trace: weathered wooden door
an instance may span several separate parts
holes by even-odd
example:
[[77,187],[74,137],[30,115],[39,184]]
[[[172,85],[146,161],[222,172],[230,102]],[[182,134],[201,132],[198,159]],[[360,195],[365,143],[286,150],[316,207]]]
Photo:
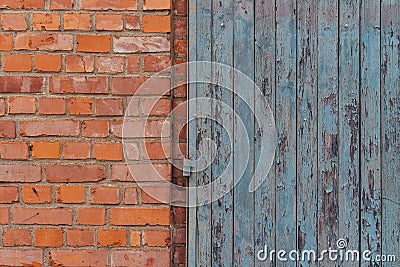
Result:
[[[189,80],[194,81],[199,76],[207,76],[217,84],[196,83],[190,84],[190,98],[218,99],[233,109],[233,113],[221,113],[217,105],[208,111],[216,117],[193,120],[189,125],[189,152],[195,159],[205,156],[198,152],[212,140],[215,146],[211,165],[202,169],[196,168],[190,178],[190,186],[198,187],[212,183],[224,172],[239,182],[221,198],[213,199],[213,192],[201,190],[190,196],[191,201],[209,203],[205,205],[198,205],[189,209],[188,266],[399,266],[400,256],[400,0],[189,0],[189,52],[191,61],[206,61],[223,63],[243,72],[260,88],[275,116],[276,136],[274,163],[266,179],[256,191],[249,193],[249,184],[259,158],[260,142],[260,130],[250,109],[258,106],[256,91],[235,85],[235,75],[219,72],[218,68],[189,68]],[[271,258],[262,259],[264,249],[302,252],[313,250],[319,254],[334,247],[344,250],[372,251],[370,257],[355,262],[345,258],[313,260],[274,253]],[[243,119],[251,154],[246,158],[247,166],[244,175],[240,177],[235,167],[242,162],[242,136],[235,136],[238,125],[234,113]],[[195,118],[205,106],[190,104],[188,117]],[[254,98],[254,102],[246,105],[235,95],[241,89],[248,99]],[[232,86],[234,93],[219,85],[221,81]],[[213,121],[219,116],[220,122]]]

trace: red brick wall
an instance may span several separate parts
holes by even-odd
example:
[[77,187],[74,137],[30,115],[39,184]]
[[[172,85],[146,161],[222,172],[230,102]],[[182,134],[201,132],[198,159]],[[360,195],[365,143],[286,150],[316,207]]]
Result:
[[[170,266],[183,266],[185,259],[185,208],[174,208],[153,199],[137,186],[128,174],[122,150],[121,131],[123,116],[132,95],[146,78],[172,64],[186,62],[186,1],[180,0],[114,0],[0,0],[0,238],[0,266]],[[171,107],[185,100],[187,88],[179,87],[170,94],[162,97],[164,105],[157,105],[153,111],[146,110],[146,98],[157,96],[157,87],[138,98],[137,117],[146,117],[150,111],[153,120],[162,121],[168,114]],[[180,171],[172,167],[164,157],[155,152],[153,156],[166,170],[165,178],[185,185],[185,181]],[[139,152],[144,145],[157,148],[159,129],[154,129],[152,143],[139,143]],[[181,136],[181,142],[185,143],[185,136]]]

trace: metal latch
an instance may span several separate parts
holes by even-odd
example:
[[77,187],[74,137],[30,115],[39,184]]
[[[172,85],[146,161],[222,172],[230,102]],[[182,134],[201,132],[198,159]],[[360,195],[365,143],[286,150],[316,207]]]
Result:
[[192,171],[192,168],[196,167],[195,166],[194,161],[191,159],[185,158],[183,161],[183,176],[185,177],[189,177]]

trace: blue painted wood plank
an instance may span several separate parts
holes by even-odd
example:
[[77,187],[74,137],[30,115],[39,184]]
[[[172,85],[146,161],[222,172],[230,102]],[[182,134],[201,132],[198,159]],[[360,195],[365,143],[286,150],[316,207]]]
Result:
[[[360,197],[359,187],[360,189],[359,156],[360,151],[359,120],[359,92],[360,59],[359,36],[360,0],[339,0],[339,19],[340,23],[339,34],[339,134],[339,180],[338,203],[339,207],[338,222],[338,238],[347,240],[347,249],[359,249],[359,240],[360,223],[359,212],[360,205],[359,201]],[[347,266],[358,266],[359,262],[343,259],[338,261],[339,265],[345,264]]]
[[[275,0],[257,1],[255,3],[256,14],[255,19],[255,84],[259,87],[271,108],[275,115],[275,74]],[[270,170],[260,171],[261,175],[265,175],[268,171],[268,175],[266,180],[259,189],[255,191],[255,253],[263,249],[271,250],[276,247],[275,232],[275,214],[276,210],[275,203],[275,194],[276,190],[275,175],[275,163]],[[255,143],[255,162],[258,163],[261,149],[261,138],[258,134]],[[275,266],[275,259],[263,261],[256,259],[255,266],[260,267],[271,266]],[[255,107],[256,112],[259,111],[261,115],[265,110],[260,99],[256,98]],[[265,165],[261,161],[260,165]]]
[[[195,191],[191,191],[188,195],[188,200],[190,207],[188,208],[187,223],[187,242],[186,246],[187,256],[187,266],[196,266],[196,252],[198,248],[196,233],[197,231],[197,206],[196,208],[197,197]],[[196,61],[197,55],[197,51],[196,40],[197,36],[196,32],[197,26],[197,0],[189,0],[188,5],[189,10],[188,19],[188,28],[190,33],[188,37],[188,57],[190,62]],[[188,142],[188,155],[196,155],[196,146],[197,142],[196,140],[197,134],[196,136],[197,123],[193,119],[197,108],[195,102],[192,102],[192,104],[188,106],[188,134],[187,138]],[[195,81],[196,77],[196,69],[194,65],[188,69],[188,99],[195,99],[197,95],[197,88],[196,84],[192,84],[191,81]],[[197,173],[193,172],[189,178],[189,187],[197,187]]]
[[[361,174],[360,190],[361,196],[360,210],[361,220],[360,245],[361,251],[370,250],[373,257],[382,253],[381,249],[382,245],[381,241],[382,231],[381,182],[381,116],[380,109],[381,105],[380,80],[380,2],[373,0],[363,0],[361,8],[360,35],[361,63],[361,74],[360,86],[361,108],[360,115],[361,127],[360,136],[361,144],[360,148],[361,152],[360,164]],[[381,266],[380,262],[373,261],[372,264],[368,262],[362,262],[361,266]]]
[[[338,149],[339,142],[338,129],[338,41],[338,0],[331,1],[319,1],[318,6],[318,99],[319,108],[318,115],[318,167],[319,171],[318,198],[318,215],[319,219],[318,226],[318,251],[326,250],[330,247],[334,247],[338,237]],[[325,257],[324,261],[319,262],[319,266],[335,266],[334,262],[330,261]]]
[[382,164],[382,190],[383,212],[382,227],[383,231],[382,236],[382,250],[383,254],[399,254],[400,248],[400,194],[400,162],[399,158],[400,152],[400,71],[399,67],[400,57],[400,53],[399,49],[400,43],[400,0],[382,0],[381,15],[382,31],[381,35],[382,49],[381,59],[382,113],[382,131],[383,137]]
[[[277,189],[276,194],[276,249],[290,251],[297,247],[297,227],[296,220],[297,216],[296,191],[296,160],[297,124],[296,119],[297,115],[296,98],[296,63],[297,59],[296,52],[297,48],[296,27],[296,1],[292,0],[281,0],[276,2],[276,107],[277,113],[276,122],[278,145],[276,156],[276,185]],[[277,261],[277,266],[293,266],[293,262]]]
[[[205,188],[197,190],[197,201],[199,206],[197,209],[197,218],[196,236],[197,240],[196,261],[196,266],[211,266],[212,262],[212,250],[211,252],[212,243],[211,204],[202,205],[202,203],[211,203],[211,191]],[[196,33],[196,61],[206,61],[210,62],[212,59],[212,25],[211,0],[197,1],[197,9],[196,14],[197,18]],[[199,117],[196,132],[196,158],[200,158],[202,155],[201,151],[210,151],[211,143],[204,141],[212,138],[212,120],[208,118],[204,118],[202,114],[211,114],[211,107],[206,105],[197,105],[197,113]],[[206,169],[198,173],[196,178],[198,186],[206,185],[211,182],[212,178],[211,166]],[[197,97],[201,97],[212,98],[212,89],[210,84],[201,83],[197,85]],[[210,68],[198,67],[197,74],[198,79],[211,81],[212,75]]]
[[[249,143],[239,130],[238,121],[234,119],[234,141],[233,146],[235,150],[234,159],[234,166],[240,166],[243,162],[247,162],[247,168],[242,178],[239,168],[234,167],[234,182],[239,181],[234,189],[234,241],[233,254],[234,266],[254,266],[255,259],[254,246],[254,193],[249,193],[249,186],[254,169],[254,117],[245,102],[254,110],[254,89],[252,85],[244,84],[239,76],[234,76],[234,86],[235,92],[240,93],[243,99],[236,96],[234,100],[234,108],[245,125],[249,139]],[[245,74],[253,80],[254,78],[254,0],[243,0],[234,2],[234,63],[234,67]],[[248,159],[242,151],[249,148],[251,152]]]
[[[227,72],[225,68],[215,66],[213,70],[213,85],[214,99],[218,101],[214,107],[213,114],[214,121],[212,134],[214,143],[218,146],[212,168],[213,179],[215,183],[213,189],[214,195],[224,189],[233,187],[233,165],[231,161],[233,160],[233,141],[229,138],[233,131],[233,93],[229,90],[233,90],[233,79],[232,72]],[[212,260],[213,266],[233,266],[233,260],[232,254],[233,248],[233,192],[231,191],[222,198],[214,200],[212,207]],[[222,1],[213,1],[213,61],[231,66],[233,65],[233,0],[226,0]],[[232,180],[218,179],[224,173]],[[230,88],[225,88],[216,84],[226,84]],[[223,103],[232,109],[225,108]]]
[[[318,0],[298,0],[297,45],[297,128],[298,135],[297,148],[297,179],[298,183],[297,190],[297,227],[298,231],[297,242],[297,248],[300,253],[306,250],[316,250],[318,246],[317,234],[318,230],[318,209],[318,138],[318,86],[317,82],[318,64],[318,10]],[[317,266],[316,262],[312,260],[303,259],[299,261],[299,266]]]

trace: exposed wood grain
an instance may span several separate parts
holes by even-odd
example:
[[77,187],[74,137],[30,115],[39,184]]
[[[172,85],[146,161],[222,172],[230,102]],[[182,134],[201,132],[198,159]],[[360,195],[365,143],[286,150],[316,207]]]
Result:
[[[360,176],[359,169],[359,140],[359,71],[360,65],[359,32],[360,0],[339,0],[339,6],[340,13],[339,18],[340,23],[339,27],[339,122],[339,180],[338,203],[339,207],[338,222],[338,237],[347,240],[347,249],[359,249],[359,197]],[[344,259],[338,262],[339,265],[344,264],[347,266],[357,266],[360,264],[355,261],[347,261]]]
[[[381,230],[382,223],[381,190],[381,136],[380,132],[381,126],[380,102],[381,104],[380,85],[380,2],[372,0],[366,0],[362,1],[360,28],[361,28],[360,40],[361,44],[361,72],[360,89],[361,105],[360,117],[361,127],[360,136],[361,144],[360,148],[361,152],[360,164],[361,168],[361,178],[360,182],[361,192],[361,205],[360,209],[361,213],[361,240],[360,245],[361,251],[368,250],[372,251],[372,258],[381,253]],[[365,262],[360,263],[363,266],[382,266],[379,262],[372,261],[372,264]]]
[[[213,83],[214,99],[230,106],[232,110],[228,110],[217,103],[213,111],[213,117],[217,123],[213,122],[213,139],[218,148],[216,152],[216,157],[212,167],[213,179],[214,180],[225,172],[229,178],[233,178],[233,164],[229,164],[233,154],[233,140],[231,140],[229,134],[233,133],[233,93],[229,90],[233,90],[233,80],[232,73],[228,73],[217,66],[213,70]],[[231,191],[222,198],[215,200],[212,205],[212,261],[214,266],[232,266],[233,261],[232,257],[233,243],[233,192]],[[225,43],[233,41],[233,0],[213,1],[213,61],[231,66],[233,65],[233,46]],[[213,191],[214,193],[225,189],[232,188],[233,184],[233,179],[231,180],[223,180],[216,182]],[[223,84],[230,85],[228,89],[215,85],[218,84]]]
[[[276,123],[278,139],[278,146],[276,156],[277,165],[276,172],[276,249],[282,249],[288,251],[293,250],[297,246],[296,225],[296,140],[297,135],[296,128],[296,116],[297,112],[296,105],[296,34],[296,1],[292,0],[281,0],[276,2],[276,99],[276,109],[279,114],[276,119]],[[277,266],[293,266],[294,262],[289,262],[277,261]]]
[[[249,193],[249,184],[251,180],[254,169],[254,154],[250,153],[248,160],[242,151],[249,148],[251,152],[254,152],[254,117],[252,112],[247,105],[254,109],[254,89],[252,85],[240,83],[241,79],[236,76],[234,78],[234,88],[236,93],[240,93],[242,99],[236,96],[234,99],[234,107],[245,127],[249,138],[249,142],[245,141],[244,136],[238,132],[238,121],[234,121],[234,141],[233,145],[235,150],[234,161],[234,166],[239,166],[243,161],[248,163],[246,171],[241,178],[240,168],[234,168],[234,180],[238,182],[234,189],[234,234],[233,238],[234,242],[233,253],[234,266],[254,266],[255,259],[254,246],[254,193]],[[235,1],[233,10],[234,18],[234,67],[245,74],[252,80],[254,80],[254,0],[243,0],[241,1]]]
[[399,254],[400,248],[400,182],[400,161],[399,157],[400,153],[400,73],[399,65],[400,59],[400,53],[399,49],[400,43],[400,0],[386,0],[382,2],[382,33],[381,37],[382,45],[381,73],[382,105],[383,148],[382,153],[382,182],[382,190],[383,212],[382,227],[383,231],[382,242],[382,248],[383,254]]
[[[196,257],[198,246],[196,232],[197,234],[197,206],[196,208],[197,197],[195,191],[191,191],[188,195],[188,200],[190,207],[188,208],[187,223],[187,244],[186,248],[187,254],[187,266],[196,266]],[[196,62],[197,52],[196,40],[197,36],[196,32],[197,28],[197,0],[189,0],[188,4],[189,6],[188,26],[190,34],[189,37],[188,53],[189,61]],[[188,106],[188,119],[189,123],[188,128],[188,155],[196,155],[196,134],[197,125],[195,121],[190,119],[193,118],[197,108],[195,103],[192,102],[192,104]],[[191,84],[190,81],[195,81],[196,75],[196,70],[193,64],[192,67],[188,69],[188,99],[192,99],[196,98],[197,93],[197,88],[196,84]],[[193,172],[189,178],[189,187],[196,187],[197,183],[197,173]]]
[[[338,34],[338,0],[332,1],[319,1],[318,12],[319,21],[318,26],[318,96],[319,100],[318,127],[318,154],[319,160],[318,167],[319,171],[318,198],[319,221],[318,230],[318,248],[319,252],[335,246],[338,235],[338,204],[338,148],[339,144],[338,127]],[[319,266],[335,266],[334,262],[330,261],[325,257],[324,261],[319,262]]]
[[[197,209],[197,225],[196,234],[198,242],[196,260],[196,265],[201,266],[211,266],[212,262],[212,241],[211,204],[201,205],[203,203],[210,203],[212,190],[197,190],[197,200],[200,205]],[[197,1],[197,14],[196,42],[202,44],[197,46],[197,54],[196,59],[199,61],[212,61],[212,23],[211,0],[204,1]],[[212,120],[208,118],[197,119],[198,123],[196,131],[196,143],[197,159],[202,156],[198,151],[210,151],[210,147],[211,143],[206,140],[212,138]],[[212,176],[211,167],[207,168],[196,176],[198,186],[205,185],[211,182]],[[212,88],[210,84],[200,83],[197,87],[197,97],[201,97],[212,98]],[[196,69],[198,77],[204,77],[210,81],[212,74],[209,68],[200,67]],[[210,106],[200,105],[197,108],[198,116],[202,117],[203,114],[211,114]]]
[[[275,111],[275,23],[275,0],[258,0],[254,2],[257,13],[255,19],[255,83],[261,90],[263,95],[267,100],[272,110]],[[276,209],[275,204],[275,194],[276,190],[275,177],[275,163],[270,170],[259,171],[264,175],[269,171],[266,181],[263,184],[255,193],[255,253],[266,248],[270,250],[276,248],[275,232],[276,228],[275,221],[275,213]],[[255,149],[255,162],[259,163],[259,158],[261,146],[261,138],[260,133],[256,130]],[[266,111],[260,99],[255,99],[255,110],[262,114]],[[275,265],[275,259],[272,261],[259,261],[257,258],[255,266],[262,267]]]
[[[318,0],[298,0],[297,45],[297,128],[298,135],[297,148],[297,224],[298,233],[297,240],[297,248],[300,253],[306,250],[316,250],[318,246],[317,233],[318,217],[317,219],[318,209],[318,137],[318,89],[317,79],[318,67],[317,63],[318,43]],[[314,261],[303,260],[299,262],[298,266],[317,266]]]

